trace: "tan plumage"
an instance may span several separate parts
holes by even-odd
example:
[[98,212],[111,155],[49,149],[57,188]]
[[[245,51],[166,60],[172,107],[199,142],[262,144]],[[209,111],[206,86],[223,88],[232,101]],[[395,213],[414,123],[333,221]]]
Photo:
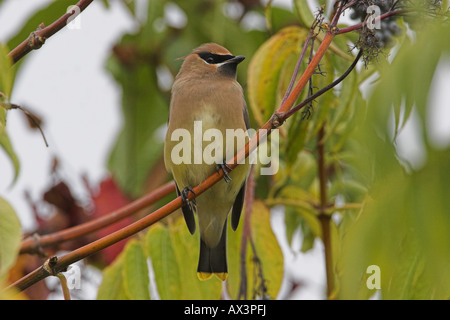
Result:
[[[208,43],[194,49],[192,53],[186,56],[173,85],[170,109],[168,130],[165,142],[165,148],[164,152],[166,169],[172,174],[180,194],[185,188],[196,186],[217,170],[216,164],[194,164],[194,158],[191,153],[191,164],[175,164],[172,158],[172,149],[181,142],[172,140],[172,133],[177,129],[186,129],[193,137],[194,129],[194,121],[201,121],[203,133],[209,129],[219,129],[225,139],[227,129],[241,129],[245,131],[249,128],[248,116],[242,88],[236,80],[236,66],[245,58],[241,56],[234,57],[227,49],[213,43]],[[192,211],[197,211],[199,228],[201,240],[198,273],[200,279],[208,279],[213,273],[224,281],[227,275],[226,254],[226,223],[229,212],[232,211],[232,228],[236,229],[243,203],[245,188],[245,183],[249,168],[249,164],[240,164],[229,175],[231,181],[222,180],[196,198],[196,209],[186,204],[182,209],[189,231],[194,234],[195,228],[195,219]],[[237,146],[224,143],[223,150],[223,164],[226,160],[227,150],[233,154],[237,151]],[[190,139],[191,152],[194,153],[194,139]],[[210,142],[203,142],[203,150]]]

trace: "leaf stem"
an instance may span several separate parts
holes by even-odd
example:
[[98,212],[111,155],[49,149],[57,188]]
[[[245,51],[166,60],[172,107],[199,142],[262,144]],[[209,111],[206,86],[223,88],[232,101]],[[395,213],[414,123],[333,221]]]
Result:
[[328,205],[327,194],[327,173],[325,163],[325,144],[324,140],[325,132],[325,124],[323,124],[319,130],[317,139],[318,141],[317,149],[318,157],[317,155],[319,183],[320,202],[318,218],[320,222],[322,233],[322,240],[324,245],[325,257],[327,291],[327,297],[330,297],[334,287],[333,259],[332,252],[332,243],[330,229],[331,215],[326,213]]
[[60,280],[61,288],[62,286],[63,295],[65,300],[71,300],[70,296],[70,292],[68,287],[66,278],[65,278],[64,274],[60,273],[59,273],[55,276]]

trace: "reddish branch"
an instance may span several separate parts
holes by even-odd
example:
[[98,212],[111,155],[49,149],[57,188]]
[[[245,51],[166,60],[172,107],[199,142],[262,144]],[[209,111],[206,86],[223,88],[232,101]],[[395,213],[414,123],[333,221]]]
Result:
[[138,211],[147,207],[170,193],[175,191],[175,187],[173,181],[162,186],[150,193],[132,202],[121,208],[116,210],[109,214],[87,222],[82,224],[53,233],[41,236],[37,235],[33,235],[23,240],[20,250],[20,253],[29,253],[40,252],[42,248],[55,245],[65,241],[71,240],[101,229],[119,221],[133,214]]
[[327,190],[327,182],[325,160],[325,147],[324,143],[325,127],[323,124],[319,131],[317,139],[318,140],[317,149],[318,170],[320,197],[320,205],[318,209],[319,212],[318,217],[320,222],[322,234],[322,239],[324,246],[326,271],[327,291],[327,297],[330,297],[334,287],[334,278],[332,254],[330,225],[331,215],[327,214],[326,211],[328,207]]
[[7,55],[11,57],[13,64],[17,62],[27,54],[33,50],[38,49],[44,44],[47,39],[63,28],[67,25],[69,19],[71,19],[69,22],[71,21],[91,3],[94,1],[92,0],[80,0],[75,6],[79,8],[79,11],[74,8],[68,12],[67,12],[57,20],[50,25],[46,27],[43,24],[39,25],[37,30],[30,33],[29,37],[20,44]]
[[[404,14],[408,12],[409,11],[404,9],[400,10],[401,9],[397,10],[389,11],[381,15],[374,18],[372,22],[373,23],[380,21],[388,17],[398,15]],[[364,21],[360,23],[352,26],[350,26],[345,28],[339,29],[338,34],[342,34],[358,30],[365,27],[367,25],[368,21]]]

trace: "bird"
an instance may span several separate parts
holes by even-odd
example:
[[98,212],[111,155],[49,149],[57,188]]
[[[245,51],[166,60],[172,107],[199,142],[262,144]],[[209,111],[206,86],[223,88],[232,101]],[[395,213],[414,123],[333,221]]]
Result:
[[[166,169],[172,175],[175,182],[177,195],[182,197],[183,203],[181,210],[189,232],[194,235],[196,228],[195,214],[197,216],[200,236],[200,249],[198,261],[197,275],[200,280],[205,280],[215,276],[224,282],[228,275],[226,242],[227,238],[227,221],[231,211],[231,226],[233,231],[237,230],[245,196],[246,182],[250,167],[247,161],[238,165],[231,172],[226,162],[226,155],[234,155],[238,150],[239,142],[235,144],[225,139],[227,132],[246,132],[250,127],[249,117],[242,87],[236,79],[237,65],[244,60],[244,56],[234,56],[225,48],[215,43],[204,43],[182,58],[183,62],[172,86],[168,125],[164,146],[164,161]],[[197,154],[204,155],[209,145],[203,141],[199,144],[199,136],[193,137],[199,123],[203,133],[214,132],[216,140],[222,135],[222,145],[215,149],[215,162],[207,161],[199,161]],[[224,172],[225,177],[191,201],[187,200],[189,192],[193,192],[192,188],[220,169]],[[191,138],[183,139],[185,150],[180,151],[181,136],[175,133],[190,133]],[[184,161],[177,159],[177,150]],[[246,133],[244,144],[249,140]]]

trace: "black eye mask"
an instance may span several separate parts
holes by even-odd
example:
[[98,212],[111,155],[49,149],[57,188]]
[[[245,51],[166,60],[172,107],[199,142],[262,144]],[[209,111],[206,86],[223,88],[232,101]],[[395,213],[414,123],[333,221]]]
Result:
[[216,64],[221,63],[227,60],[234,58],[236,56],[230,55],[226,55],[216,54],[208,52],[201,52],[197,54],[203,59],[203,60],[209,64]]

